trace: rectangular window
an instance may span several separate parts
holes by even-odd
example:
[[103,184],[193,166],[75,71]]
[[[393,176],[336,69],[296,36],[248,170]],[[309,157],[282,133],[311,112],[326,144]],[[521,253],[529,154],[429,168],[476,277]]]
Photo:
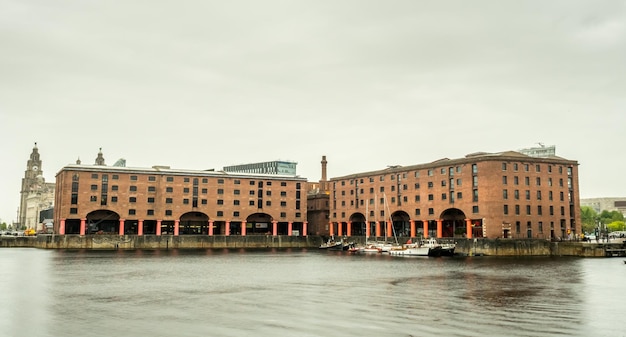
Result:
[[77,214],[78,212],[77,208],[70,208],[70,214]]
[[155,198],[153,197],[148,197],[147,202],[149,203],[153,203],[155,202]]
[[419,216],[421,212],[420,213],[420,209],[415,209],[415,215],[418,215]]
[[134,215],[136,214],[136,210],[134,209],[129,209],[128,212],[129,215]]
[[167,183],[168,182],[173,182],[174,181],[174,177],[170,177],[172,176],[166,178]]
[[473,176],[473,187],[477,187],[478,185],[478,176]]
[[190,178],[186,177],[182,180],[186,183],[189,183],[190,182]]
[[150,215],[148,216],[153,215],[154,215],[154,210],[150,209],[148,210],[147,211],[147,215]]
[[537,207],[537,213],[538,215],[542,215],[542,207],[543,206],[539,205]]
[[137,186],[132,185],[132,186],[129,187],[130,191],[132,192],[136,192],[137,190]]
[[129,202],[131,203],[135,203],[136,201],[136,197],[129,197]]
[[112,185],[111,188],[112,191],[118,191],[118,185]]
[[186,187],[184,188],[183,189],[183,193],[188,194],[190,191],[190,189]]
[[477,164],[472,164],[472,172],[473,174],[477,174],[478,171]]
[[207,184],[208,182],[208,178],[203,178],[202,181],[203,184]]
[[118,197],[116,196],[112,196],[111,198],[111,202],[116,203],[118,199]]
[[171,216],[172,214],[172,210],[165,210],[165,215],[167,216]]
[[531,215],[531,207],[532,206],[528,205],[526,207],[526,213],[527,215]]
[[137,176],[135,175],[131,175],[130,178],[131,181],[137,181]]
[[97,185],[91,185],[91,190],[93,191],[97,191],[98,187]]
[[505,189],[503,191],[503,199],[506,200],[508,199],[508,191],[509,190]]
[[507,171],[507,163],[502,163],[502,171]]
[[222,189],[218,189],[217,192],[218,195],[223,195],[224,194],[224,190]]
[[118,180],[119,179],[119,175],[115,174],[113,175],[112,176],[112,180]]
[[97,196],[91,196],[90,199],[91,202],[93,202],[97,201]]
[[173,199],[171,198],[166,198],[165,201],[168,205],[169,204],[173,203]]
[[520,215],[520,205],[515,205],[515,215]]
[[508,209],[508,205],[503,205],[503,211],[504,215],[508,215],[509,211]]
[[166,192],[171,193],[173,192],[173,187],[166,187]]
[[503,176],[502,179],[502,181],[503,185],[507,185],[507,176]]
[[156,181],[156,177],[154,176],[149,176],[148,178],[148,182],[149,181],[153,182]]
[[98,174],[95,174],[95,173],[91,175],[91,178],[94,179],[98,179]]
[[479,200],[478,197],[478,191],[479,190],[475,189],[473,191],[473,202],[477,202]]
[[189,199],[185,198],[184,200],[183,198],[183,204],[187,205],[188,203],[189,205]]
[[149,186],[148,188],[148,192],[156,192],[156,187],[154,186]]
[[475,205],[472,207],[472,212],[475,213],[479,213],[479,206]]

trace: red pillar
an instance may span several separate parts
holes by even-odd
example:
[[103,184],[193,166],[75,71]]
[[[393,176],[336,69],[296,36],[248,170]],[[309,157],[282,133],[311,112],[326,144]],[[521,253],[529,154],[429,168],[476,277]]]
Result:
[[246,236],[246,221],[242,221],[241,224],[241,236]]
[[61,219],[60,222],[58,230],[59,235],[65,235],[65,219]]
[[381,235],[381,226],[379,221],[376,221],[375,226],[376,224],[376,237],[380,237]]
[[138,220],[138,231],[137,235],[140,236],[144,235],[143,234],[143,219],[139,219],[141,220]]
[[161,235],[161,226],[162,220],[157,220],[156,229],[156,235],[159,236]]
[[442,221],[441,219],[437,219],[437,238],[442,238]]
[[338,222],[338,226],[337,233],[338,236],[342,236],[343,234],[343,229],[342,222]]
[[174,226],[174,236],[178,236],[179,234],[179,222],[181,222],[177,219],[176,221],[175,219]]
[[225,235],[228,236],[230,235],[230,220],[227,220],[225,223]]
[[353,222],[349,221],[347,223],[347,229],[346,227],[347,232],[347,236],[350,237],[352,234],[352,223]]
[[124,225],[125,219],[120,219],[119,222],[119,236],[124,235]]
[[429,236],[429,225],[428,220],[423,220],[423,224],[424,238],[428,238]]
[[86,219],[82,218],[84,219],[81,219],[80,224],[80,235],[83,236],[85,235]]
[[307,235],[308,226],[308,222],[306,221],[304,221],[303,224],[303,233],[301,235],[306,237]]
[[329,222],[329,234],[331,237],[334,236],[334,226],[333,222]]
[[208,230],[208,234],[209,236],[213,236],[214,234],[214,224],[213,220],[209,220],[208,223],[209,228]]
[[415,222],[414,220],[410,220],[410,235],[411,237],[415,237],[416,235],[416,231]]
[[393,235],[392,223],[391,220],[389,220],[386,222],[387,226],[386,232],[388,237],[392,237]]
[[273,229],[272,233],[273,231],[273,236],[277,236],[277,221],[275,220],[273,221],[272,222]]
[[465,219],[466,225],[466,237],[469,239],[471,239],[473,235],[472,230],[472,226],[471,219]]
[[366,239],[369,238],[370,234],[370,227],[371,225],[369,221],[366,221],[365,229],[366,231]]
[[291,221],[289,221],[288,224],[288,236],[292,236],[293,230],[292,232],[293,228],[293,225]]

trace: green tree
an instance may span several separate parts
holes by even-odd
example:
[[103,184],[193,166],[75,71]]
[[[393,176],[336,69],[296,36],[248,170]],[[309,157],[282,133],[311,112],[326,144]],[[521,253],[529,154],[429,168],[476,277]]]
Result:
[[597,212],[591,207],[587,206],[581,206],[581,215],[582,229],[584,233],[591,233],[594,231],[597,224],[598,216]]
[[609,211],[605,210],[600,213],[599,218],[600,216],[600,221],[604,224],[608,224],[617,221],[624,221],[624,217],[622,213],[618,211]]
[[624,221],[614,221],[610,223],[607,226],[609,232],[620,231],[624,231],[626,226]]
[[0,223],[0,230],[4,230],[3,231],[7,229],[7,224],[5,222],[1,222],[3,223]]

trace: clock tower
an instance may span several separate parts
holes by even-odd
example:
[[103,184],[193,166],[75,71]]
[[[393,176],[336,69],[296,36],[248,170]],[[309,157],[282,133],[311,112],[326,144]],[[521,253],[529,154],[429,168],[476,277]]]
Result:
[[20,195],[19,222],[21,226],[26,226],[27,206],[27,199],[30,193],[41,188],[42,180],[42,164],[36,142],[30,155],[24,177],[22,180]]

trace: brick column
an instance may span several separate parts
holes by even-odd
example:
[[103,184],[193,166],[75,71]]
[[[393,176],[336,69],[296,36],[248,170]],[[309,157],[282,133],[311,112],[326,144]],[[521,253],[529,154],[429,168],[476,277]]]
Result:
[[306,221],[304,221],[303,224],[303,228],[302,232],[303,230],[302,236],[305,236],[306,238],[307,234],[308,226],[308,222]]
[[119,222],[119,234],[120,236],[124,235],[124,227],[125,219],[120,219]]
[[329,234],[330,236],[334,236],[334,225],[332,221],[330,222],[329,223]]
[[415,222],[414,220],[410,220],[410,235],[411,237],[415,237],[416,235],[416,229]]
[[380,237],[381,235],[381,226],[379,221],[377,221],[375,222],[376,230],[376,237]]
[[428,220],[423,220],[423,224],[424,238],[428,238],[429,236],[429,224]]
[[241,224],[241,236],[246,236],[246,221],[242,221]]
[[209,236],[213,236],[214,234],[214,222],[213,220],[209,220],[208,223],[209,228],[208,229],[208,234]]
[[273,232],[273,236],[277,236],[277,222],[275,219],[273,222],[272,220]]
[[338,222],[337,236],[342,236],[343,234],[343,226],[342,222]]
[[391,220],[387,220],[389,221],[386,221],[387,227],[386,232],[388,237],[392,237],[393,235],[393,229],[392,227],[393,225]]
[[225,235],[228,236],[230,235],[230,220],[227,220],[225,223]]
[[66,219],[61,219],[60,222],[58,230],[58,234],[61,235],[65,235],[65,223]]
[[178,220],[175,220],[174,225],[174,236],[178,236],[179,234],[179,228],[180,220],[176,219]]
[[442,221],[441,219],[437,219],[437,238],[442,238]]
[[86,219],[84,219],[84,218],[80,220],[80,235],[83,236],[85,235]]
[[473,235],[472,230],[472,226],[471,219],[465,219],[466,225],[466,237],[469,239],[471,239]]
[[352,223],[353,222],[349,221],[347,223],[347,229],[346,227],[347,232],[347,236],[350,237],[352,234]]
[[288,236],[292,236],[293,230],[293,225],[291,221],[289,221],[288,224]]
[[138,236],[142,236],[143,234],[143,219],[139,219],[141,220],[138,220],[138,230],[137,234]]
[[157,236],[161,236],[161,226],[162,220],[158,219],[160,220],[157,220],[156,227],[156,234]]

